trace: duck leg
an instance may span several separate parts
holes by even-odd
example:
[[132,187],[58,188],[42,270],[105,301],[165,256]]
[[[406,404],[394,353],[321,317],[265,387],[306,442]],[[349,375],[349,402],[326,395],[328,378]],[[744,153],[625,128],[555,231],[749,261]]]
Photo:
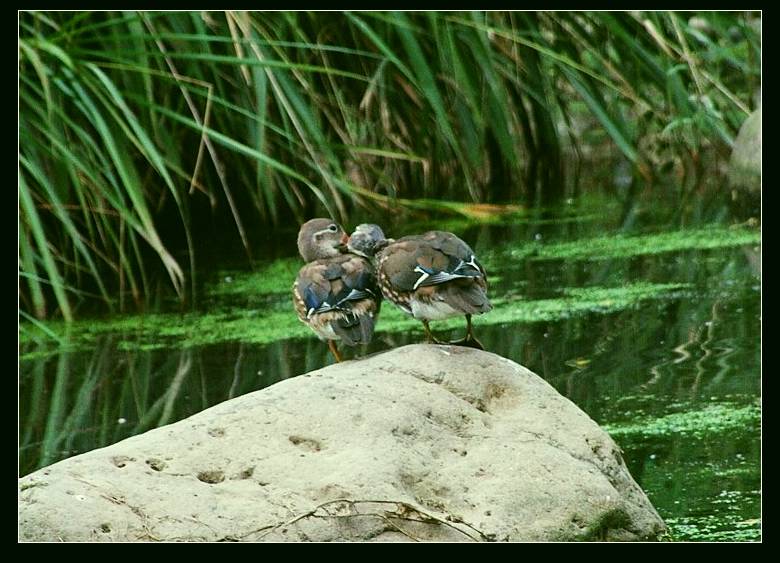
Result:
[[336,347],[335,341],[331,340],[328,340],[328,346],[336,361],[338,363],[342,361],[342,359]]
[[467,330],[466,335],[463,339],[455,341],[450,342],[450,344],[464,346],[484,350],[484,347],[479,340],[476,339],[473,334],[473,329],[471,319],[471,314],[467,314],[465,315],[467,322]]
[[433,334],[430,329],[429,325],[429,321],[425,320],[422,320],[425,330],[426,336],[426,343],[433,344],[443,344],[443,342],[437,339]]

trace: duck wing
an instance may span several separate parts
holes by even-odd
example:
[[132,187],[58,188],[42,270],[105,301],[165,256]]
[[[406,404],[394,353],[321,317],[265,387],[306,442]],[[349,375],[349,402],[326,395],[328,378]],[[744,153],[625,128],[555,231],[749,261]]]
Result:
[[335,333],[348,345],[370,342],[372,336],[376,316],[379,310],[380,299],[373,267],[368,261],[358,256],[346,255],[335,258],[315,261],[304,266],[299,272],[294,287],[296,312],[301,320],[314,326],[329,324]]
[[408,292],[416,290],[421,287],[433,286],[460,279],[481,279],[486,281],[486,273],[473,251],[466,243],[452,233],[440,231],[432,231],[421,235],[401,238],[384,249],[379,256],[380,268],[396,290]]

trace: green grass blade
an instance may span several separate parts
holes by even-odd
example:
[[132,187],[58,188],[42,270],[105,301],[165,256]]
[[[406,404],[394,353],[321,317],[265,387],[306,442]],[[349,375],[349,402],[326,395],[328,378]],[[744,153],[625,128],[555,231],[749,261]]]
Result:
[[[20,224],[18,229],[19,237],[19,252],[21,263],[21,268],[20,275],[26,277],[31,296],[35,316],[39,318],[46,318],[46,304],[36,266],[34,252],[28,240],[29,233]],[[21,310],[25,316],[29,316]],[[23,274],[30,274],[26,276]]]
[[52,286],[57,303],[65,320],[69,322],[73,320],[73,313],[65,291],[66,286],[49,248],[45,231],[33,201],[32,195],[23,175],[19,175],[19,199],[21,207],[22,217],[25,221],[26,226],[30,231],[43,263],[45,271]]
[[628,140],[618,124],[610,116],[608,111],[585,84],[569,68],[561,68],[569,81],[595,116],[602,124],[610,136],[624,155],[633,162],[638,162],[638,155],[632,143]]

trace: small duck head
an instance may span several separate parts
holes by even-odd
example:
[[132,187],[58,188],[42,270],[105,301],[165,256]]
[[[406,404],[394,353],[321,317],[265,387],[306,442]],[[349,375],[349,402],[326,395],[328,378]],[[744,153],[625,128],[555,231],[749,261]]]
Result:
[[340,225],[331,219],[318,218],[310,220],[302,225],[299,232],[297,242],[299,253],[307,263],[319,259],[329,258],[337,256],[345,251],[348,236]]
[[385,236],[381,228],[375,224],[359,224],[350,236],[347,245],[348,251],[365,257],[370,258],[390,242]]

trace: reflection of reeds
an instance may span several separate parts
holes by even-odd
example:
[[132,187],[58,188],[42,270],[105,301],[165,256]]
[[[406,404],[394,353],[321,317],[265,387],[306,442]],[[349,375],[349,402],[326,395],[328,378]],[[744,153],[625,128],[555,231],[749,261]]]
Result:
[[[24,385],[27,390],[22,396],[20,449],[23,455],[21,470],[30,470],[53,462],[72,454],[109,444],[128,436],[182,417],[181,387],[191,364],[189,350],[179,352],[180,362],[174,376],[169,380],[167,362],[158,367],[154,365],[152,353],[143,351],[125,352],[116,350],[116,340],[106,336],[92,353],[63,351],[57,355],[55,362],[51,357],[22,364],[22,378],[33,378]],[[154,381],[159,369],[165,376],[156,378],[165,384],[163,392],[158,391]],[[24,368],[31,364],[31,374],[26,374]]]
[[[110,444],[132,435],[176,421],[229,398],[255,390],[300,373],[298,366],[308,360],[321,366],[326,360],[320,347],[307,342],[302,351],[300,343],[286,342],[273,344],[250,357],[243,352],[244,344],[234,350],[228,345],[224,363],[214,364],[212,351],[208,347],[186,348],[178,350],[118,350],[116,337],[100,337],[93,352],[72,352],[65,350],[22,363],[22,392],[20,398],[20,472],[26,473],[74,454]],[[40,348],[46,344],[33,344]]]
[[[750,108],[750,97],[760,81],[756,14],[707,12],[691,16],[669,12],[431,12],[427,13],[219,12],[38,12],[20,13],[20,112],[19,241],[22,308],[29,317],[73,319],[79,300],[99,301],[110,309],[123,309],[129,300],[139,306],[154,293],[158,270],[182,300],[193,298],[196,246],[213,214],[237,234],[249,255],[253,225],[280,224],[322,212],[344,221],[358,209],[389,210],[399,205],[480,217],[520,207],[494,207],[488,203],[535,204],[561,193],[560,164],[565,143],[588,146],[608,140],[645,176],[655,171],[658,150],[696,161],[702,144],[729,140]],[[663,149],[644,150],[648,137]]]
[[148,410],[143,412],[137,427],[138,432],[151,428],[164,425],[171,420],[174,405],[175,405],[182,387],[183,380],[189,375],[192,362],[191,351],[188,347],[179,351],[179,360],[178,365],[163,394],[158,397]]

